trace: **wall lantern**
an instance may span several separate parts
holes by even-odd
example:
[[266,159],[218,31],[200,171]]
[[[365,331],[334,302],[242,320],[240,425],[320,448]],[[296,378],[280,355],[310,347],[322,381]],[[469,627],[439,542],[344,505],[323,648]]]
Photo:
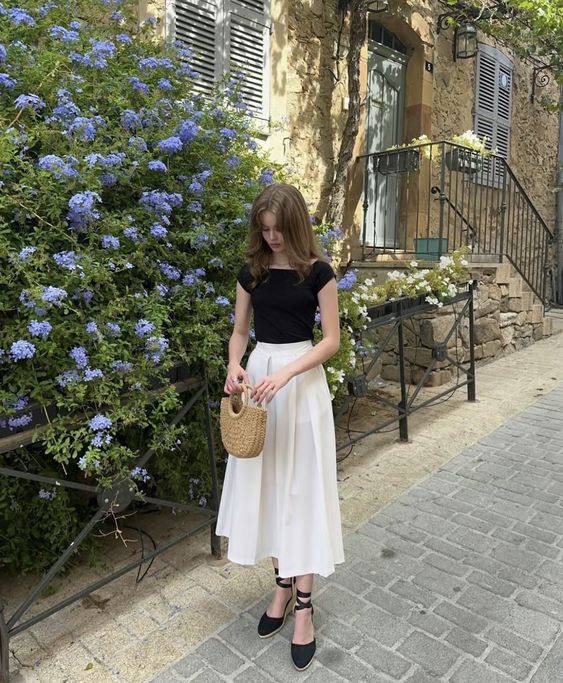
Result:
[[475,57],[478,49],[477,36],[477,30],[476,26],[466,19],[452,13],[445,13],[438,16],[437,24],[437,33],[448,29],[453,25],[455,25],[454,39],[453,44],[453,58],[455,62],[458,59],[469,59]]
[[454,59],[467,59],[475,57],[477,53],[477,29],[472,23],[463,23],[457,27],[456,26],[454,37]]
[[367,10],[369,14],[374,14],[386,11],[389,9],[389,4],[388,0],[373,0],[367,4]]

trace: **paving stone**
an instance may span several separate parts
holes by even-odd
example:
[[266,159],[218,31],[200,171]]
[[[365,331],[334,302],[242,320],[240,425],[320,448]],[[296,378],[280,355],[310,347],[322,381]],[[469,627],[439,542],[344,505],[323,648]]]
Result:
[[505,541],[514,545],[521,545],[526,541],[526,537],[520,534],[515,533],[514,531],[502,528],[500,529],[497,528],[492,534],[493,537]]
[[187,678],[192,676],[205,667],[206,663],[204,659],[195,653],[191,653],[174,664],[173,670],[182,677]]
[[533,611],[518,605],[514,605],[512,611],[503,624],[504,627],[512,630],[518,635],[545,647],[548,643],[552,642],[559,631],[560,626],[558,622],[550,617],[539,612]]
[[441,537],[453,533],[457,530],[457,526],[454,524],[437,516],[424,513],[421,513],[411,521],[411,524],[424,531],[435,536]]
[[536,573],[540,576],[556,584],[563,584],[563,563],[555,562],[548,560],[544,562],[537,568]]
[[271,644],[254,660],[254,664],[261,670],[265,671],[277,681],[284,683],[294,680],[296,675],[295,669],[291,661],[290,652],[290,644],[285,640],[276,636],[272,640]]
[[434,676],[428,673],[417,667],[413,673],[406,679],[405,683],[436,683],[437,681],[441,681],[445,680],[441,677]]
[[563,635],[560,635],[557,639],[531,679],[531,683],[554,683],[560,680],[563,667]]
[[547,531],[531,525],[518,522],[514,525],[513,530],[518,533],[526,536],[532,539],[542,541],[545,543],[552,544],[557,540],[558,536],[557,534],[550,531]]
[[484,534],[488,534],[494,530],[495,526],[489,522],[469,515],[461,514],[457,514],[453,516],[452,521],[459,525],[465,526]]
[[[329,669],[317,663],[317,666],[312,673],[301,680],[307,681],[307,683],[339,683],[344,680],[343,678]],[[245,681],[241,681],[241,683],[246,683]]]
[[487,536],[471,530],[464,530],[448,536],[448,540],[478,553],[489,553],[498,545],[497,541]]
[[425,567],[413,577],[413,582],[431,591],[436,594],[451,598],[461,591],[465,583],[457,577],[451,577],[446,573],[432,567]]
[[361,646],[355,653],[357,657],[370,665],[377,671],[381,671],[396,679],[400,679],[411,667],[411,663],[393,652],[382,647],[376,643],[368,641]]
[[377,587],[375,587],[370,592],[366,593],[365,598],[390,613],[399,616],[405,616],[409,614],[412,608],[412,607],[409,603],[395,595]]
[[500,646],[522,656],[529,661],[533,662],[540,658],[543,651],[542,647],[523,638],[499,626],[493,626],[485,635],[486,638]]
[[541,558],[536,554],[529,552],[517,547],[505,544],[501,544],[492,551],[492,556],[496,559],[505,563],[519,568],[527,572],[531,572],[541,563]]
[[203,671],[191,679],[192,683],[222,683],[225,679],[219,676],[214,670],[210,669],[204,669]]
[[438,617],[434,614],[425,610],[420,610],[418,611],[414,611],[408,618],[408,622],[419,630],[439,638],[447,631],[451,628],[451,625],[445,620]]
[[264,640],[257,638],[257,625],[256,620],[246,617],[242,617],[219,632],[218,636],[241,654],[250,659],[254,658],[265,645]]
[[335,586],[330,586],[324,590],[314,598],[315,606],[320,609],[325,610],[335,615],[340,619],[347,622],[354,618],[358,614],[368,607],[368,603],[364,600],[356,597],[347,591]]
[[[180,683],[188,679],[179,674],[172,668],[171,668],[161,673],[150,681],[150,683]],[[14,680],[12,676],[11,680]]]
[[510,678],[481,663],[472,660],[463,662],[461,666],[452,674],[449,680],[452,683],[514,683],[513,679]]
[[398,581],[391,585],[388,589],[391,593],[394,593],[418,606],[431,607],[439,598],[432,592],[418,585],[399,579]]
[[497,595],[508,597],[512,595],[516,589],[516,587],[513,583],[496,578],[486,573],[478,571],[474,571],[465,579],[470,583],[477,585]]
[[461,627],[473,633],[479,633],[485,630],[488,624],[487,620],[482,617],[459,607],[448,602],[444,601],[437,606],[434,610],[435,613],[456,625]]
[[383,587],[387,586],[396,579],[396,575],[389,570],[376,568],[371,562],[356,562],[350,569],[354,576],[358,576],[365,578],[370,583]]
[[399,647],[397,651],[408,659],[418,664],[431,673],[435,675],[443,675],[451,668],[458,658],[458,653],[452,648],[443,644],[442,642],[430,637],[423,633],[415,630]]
[[417,558],[424,554],[424,549],[418,546],[417,543],[412,542],[390,533],[387,530],[379,528],[373,525],[367,524],[358,530],[358,533],[372,539],[380,544],[382,548],[393,551],[397,553],[402,553]]
[[244,669],[232,679],[237,683],[262,683],[273,680],[273,679],[264,672],[254,665],[250,665],[250,666]]
[[551,559],[555,559],[559,557],[561,553],[560,549],[554,547],[540,541],[536,539],[530,539],[525,542],[524,547],[526,550],[531,551],[540,555],[545,558]]
[[524,680],[528,675],[532,669],[531,665],[527,663],[522,659],[512,653],[507,653],[502,651],[497,648],[493,648],[493,650],[486,656],[485,661],[513,678],[517,680]]
[[445,640],[451,644],[463,650],[467,653],[477,658],[485,651],[488,645],[484,640],[476,637],[467,631],[461,628],[455,627],[447,635]]
[[422,558],[422,561],[427,564],[451,575],[461,577],[467,574],[469,570],[467,567],[444,556],[433,552],[426,555]]
[[352,569],[344,569],[340,568],[330,577],[327,585],[329,586],[327,590],[331,590],[336,585],[347,589],[354,595],[360,595],[371,588],[373,584],[370,582],[358,577],[359,576],[350,570]]
[[244,660],[216,638],[211,638],[198,647],[195,652],[206,664],[220,673],[227,675],[234,672],[244,664]]
[[364,635],[356,629],[350,627],[344,623],[331,617],[327,622],[320,630],[320,634],[324,637],[328,638],[339,645],[346,650],[351,650],[355,648],[363,642]]
[[[346,654],[341,650],[334,647],[322,647],[318,655],[319,661],[326,667],[349,681],[360,681],[363,683],[374,681],[378,683],[383,683],[383,679],[376,674],[373,669],[352,656]],[[291,678],[287,680],[295,680]]]
[[428,548],[437,552],[438,553],[443,554],[455,560],[461,560],[465,558],[468,553],[468,551],[453,544],[438,538],[433,538],[431,537],[423,544]]
[[471,513],[471,515],[489,522],[497,527],[505,528],[510,526],[514,523],[512,519],[485,509],[478,508]]
[[353,627],[372,639],[377,641],[387,647],[392,647],[400,640],[408,635],[413,629],[404,620],[389,614],[375,607],[361,614],[353,623]]
[[521,591],[516,597],[517,604],[532,610],[543,613],[560,621],[563,622],[563,605],[556,601],[547,598],[531,591]]

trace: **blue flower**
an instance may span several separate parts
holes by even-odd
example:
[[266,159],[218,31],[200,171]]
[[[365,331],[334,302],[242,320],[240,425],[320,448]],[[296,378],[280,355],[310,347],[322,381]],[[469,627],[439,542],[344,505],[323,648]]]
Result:
[[123,233],[125,237],[132,240],[136,242],[140,240],[140,237],[139,232],[137,228],[133,226],[129,226],[129,227],[124,228]]
[[86,324],[86,329],[87,333],[92,334],[97,334],[99,331],[97,325],[95,321],[91,321]]
[[34,26],[36,22],[30,14],[24,10],[20,8],[11,8],[7,10],[8,16],[14,25],[18,26],[21,25]]
[[53,500],[57,495],[57,490],[49,491],[42,489],[40,489],[38,493],[38,497],[41,499],[49,501]]
[[228,128],[220,128],[219,132],[221,136],[227,139],[235,139],[237,134],[235,130]]
[[42,298],[46,303],[50,303],[56,306],[61,306],[63,301],[63,300],[67,298],[67,293],[64,289],[52,286],[43,287],[42,294]]
[[141,58],[138,63],[140,69],[145,71],[154,69],[159,68],[173,68],[173,64],[170,59],[166,58],[147,57],[145,58]]
[[121,328],[119,324],[112,322],[107,322],[106,324],[106,328],[108,331],[109,336],[114,337],[115,337],[119,336],[121,332]]
[[130,109],[126,109],[123,113],[121,119],[123,127],[128,131],[134,131],[138,129],[142,128],[142,122],[140,116],[134,111]]
[[26,108],[30,108],[37,112],[38,111],[46,106],[45,102],[38,97],[37,95],[33,94],[20,94],[16,99],[14,103],[16,108],[22,110]]
[[89,422],[89,428],[93,431],[105,431],[111,429],[113,424],[112,420],[108,417],[101,414],[96,414]]
[[229,299],[224,296],[218,296],[215,300],[216,303],[223,306],[227,306],[230,305]]
[[53,258],[57,264],[61,267],[70,271],[76,270],[78,266],[77,261],[77,254],[73,251],[64,251],[53,254]]
[[70,161],[68,162],[55,155],[45,155],[38,160],[38,168],[42,170],[52,171],[55,178],[60,179],[62,176],[75,177],[79,174],[77,172],[72,166],[73,163],[77,163],[75,157],[69,157]]
[[100,180],[103,186],[108,187],[115,185],[117,182],[117,178],[115,174],[109,172],[105,172],[107,173],[103,173],[100,177]]
[[337,284],[337,288],[343,290],[348,290],[353,287],[357,280],[357,275],[355,271],[349,271],[339,280]]
[[239,165],[240,165],[241,161],[240,157],[236,156],[232,156],[225,161],[226,165],[231,168],[235,168]]
[[127,373],[131,371],[133,366],[130,362],[120,360],[112,361],[111,367],[113,371]]
[[13,361],[17,361],[32,358],[36,351],[36,347],[31,343],[25,340],[20,339],[12,344],[10,350],[10,355]]
[[178,135],[180,139],[184,144],[192,140],[196,137],[200,130],[199,126],[192,120],[185,120],[180,126],[179,130]]
[[80,228],[87,227],[93,221],[99,218],[100,214],[95,208],[96,202],[101,202],[101,198],[98,193],[91,191],[85,191],[72,196],[68,202],[69,210],[67,214],[67,218],[73,227]]
[[177,193],[169,193],[165,191],[153,190],[143,192],[139,200],[139,204],[143,206],[159,217],[170,215],[173,209],[181,205],[183,200],[181,194]]
[[21,428],[27,426],[31,422],[33,418],[32,413],[27,413],[17,417],[12,417],[7,420],[8,426],[12,429],[16,429]]
[[101,122],[95,119],[81,116],[77,116],[72,122],[69,127],[69,133],[74,134],[79,134],[82,141],[90,142],[94,140],[96,136],[96,124]]
[[32,336],[37,337],[41,337],[42,339],[46,339],[52,330],[52,326],[48,321],[44,321],[32,320],[29,324],[27,329]]
[[150,232],[153,237],[160,238],[165,238],[168,233],[167,229],[163,225],[159,223],[155,223],[150,227]]
[[149,86],[145,83],[141,81],[138,77],[132,76],[128,80],[134,89],[140,91],[148,93],[150,90]]
[[9,74],[5,73],[0,73],[0,86],[10,89],[15,87],[17,84],[17,80],[11,77]]
[[148,148],[146,141],[142,137],[134,136],[128,139],[128,145],[132,147],[136,147],[140,152],[146,152]]
[[151,479],[146,469],[138,467],[134,467],[136,468],[132,469],[130,474],[132,479],[136,480],[140,480],[145,483]]
[[167,167],[162,161],[158,160],[152,160],[148,162],[147,166],[149,170],[159,172],[167,172]]
[[178,269],[167,262],[163,261],[159,261],[158,263],[160,270],[164,276],[171,280],[179,280],[181,276],[181,272]]
[[74,347],[69,353],[70,357],[72,358],[76,365],[80,369],[88,367],[89,361],[88,357],[85,347]]
[[70,370],[65,372],[57,377],[57,382],[60,387],[64,388],[70,384],[75,383],[73,382],[78,382],[80,378],[78,374],[75,370]]
[[[92,445],[97,448],[101,448],[106,445],[110,444],[112,440],[112,436],[110,434],[102,433],[97,433],[91,440]],[[95,462],[99,463],[99,460]]]
[[119,238],[111,235],[102,235],[101,242],[102,248],[107,249],[119,249],[120,245]]
[[162,359],[162,355],[166,352],[169,347],[169,341],[163,337],[151,336],[146,340],[145,345],[146,352],[145,357],[156,365],[160,363]]
[[49,34],[52,38],[60,40],[64,43],[70,44],[79,40],[79,36],[78,32],[73,30],[69,30],[61,26],[56,25],[51,27]]
[[209,260],[209,265],[213,267],[219,268],[223,268],[223,261],[218,257],[213,257],[213,258]]
[[84,372],[84,380],[87,382],[93,381],[95,379],[103,378],[103,373],[101,369],[96,369],[86,368]]
[[189,186],[188,188],[190,192],[195,193],[193,194],[200,195],[203,191],[203,185],[197,180],[193,180]]
[[0,43],[0,63],[5,63],[7,58],[7,53],[6,49],[4,45]]
[[262,172],[262,173],[259,178],[259,182],[264,183],[262,184],[268,185],[273,183],[273,179],[274,171],[273,169],[267,169]]
[[132,43],[132,39],[129,35],[125,33],[123,33],[116,35],[116,37],[115,37],[117,41],[123,44],[128,44],[128,45]]
[[115,21],[120,22],[124,19],[124,16],[122,12],[118,10],[116,10],[111,13],[110,18]]
[[155,325],[151,322],[147,320],[143,319],[139,319],[135,326],[135,333],[138,337],[142,338],[152,333],[155,329]]
[[173,86],[169,80],[165,78],[161,78],[158,82],[157,86],[160,90],[167,91],[173,90]]
[[44,5],[40,7],[39,6],[38,13],[43,19],[47,16],[48,12],[56,6],[54,2],[48,2]]
[[22,261],[26,261],[31,255],[37,251],[36,247],[31,246],[27,246],[27,247],[22,248],[18,255],[19,260]]
[[157,146],[160,150],[167,154],[173,154],[181,151],[183,145],[182,141],[179,137],[175,136],[170,137],[160,141]]

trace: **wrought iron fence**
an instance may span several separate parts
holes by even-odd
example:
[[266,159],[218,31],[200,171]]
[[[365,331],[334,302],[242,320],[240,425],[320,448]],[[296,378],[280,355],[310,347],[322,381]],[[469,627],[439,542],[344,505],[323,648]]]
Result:
[[476,258],[483,257],[510,261],[536,295],[546,304],[550,297],[551,248],[553,235],[517,179],[505,159],[495,154],[485,156],[475,150],[449,142],[442,141],[360,156],[357,161],[364,164],[364,213],[361,243],[363,261],[379,253],[398,252],[422,260],[434,260],[465,245],[470,246]]

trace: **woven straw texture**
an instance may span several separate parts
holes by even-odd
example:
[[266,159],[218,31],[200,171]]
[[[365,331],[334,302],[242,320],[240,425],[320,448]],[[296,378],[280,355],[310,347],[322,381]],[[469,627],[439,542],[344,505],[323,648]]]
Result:
[[249,386],[244,384],[244,400],[235,395],[222,399],[220,409],[220,426],[223,445],[228,453],[239,458],[250,458],[257,457],[263,450],[266,435],[267,415],[267,410],[260,406],[250,405]]

